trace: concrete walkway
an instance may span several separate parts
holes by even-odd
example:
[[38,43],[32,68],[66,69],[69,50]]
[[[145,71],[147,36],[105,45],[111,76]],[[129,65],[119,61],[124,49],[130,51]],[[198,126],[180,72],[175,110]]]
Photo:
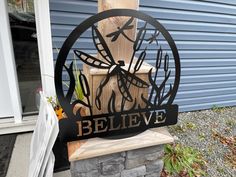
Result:
[[[28,177],[29,158],[30,150],[30,144],[32,133],[27,133],[23,134],[20,134],[17,136],[13,151],[9,166],[8,171],[6,177]],[[56,173],[55,172],[54,177],[71,177],[70,172],[69,170],[67,171]]]

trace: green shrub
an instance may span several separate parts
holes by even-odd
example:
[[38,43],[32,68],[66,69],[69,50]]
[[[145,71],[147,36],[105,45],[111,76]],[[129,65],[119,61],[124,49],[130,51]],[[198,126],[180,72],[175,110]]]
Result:
[[166,144],[164,148],[165,155],[164,156],[164,172],[170,175],[189,176],[189,177],[204,176],[206,175],[205,171],[206,167],[206,163],[201,154],[196,150],[190,147],[187,147],[180,144]]

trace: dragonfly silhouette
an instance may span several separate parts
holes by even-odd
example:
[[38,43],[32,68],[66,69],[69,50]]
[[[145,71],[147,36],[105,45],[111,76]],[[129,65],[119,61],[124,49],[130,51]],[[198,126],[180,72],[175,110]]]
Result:
[[111,41],[113,42],[116,41],[121,34],[127,39],[132,42],[135,42],[129,38],[125,33],[124,30],[128,30],[133,28],[134,26],[130,24],[133,22],[134,18],[132,17],[121,27],[117,27],[118,30],[113,32],[106,35],[106,37],[112,37]]
[[158,37],[160,33],[160,31],[159,33],[156,29],[154,33],[155,34],[152,34],[150,38],[145,41],[148,41],[150,45],[152,43],[155,41],[156,41],[157,46],[158,44],[157,36]]
[[96,68],[103,69],[108,69],[108,72],[105,78],[101,81],[96,93],[95,103],[98,109],[101,109],[101,106],[100,97],[102,93],[103,88],[108,82],[111,76],[117,75],[117,77],[118,87],[120,92],[125,99],[131,102],[133,101],[133,99],[131,95],[127,86],[131,84],[137,87],[142,88],[147,88],[149,85],[144,81],[133,74],[129,72],[122,68],[122,66],[126,66],[123,60],[120,60],[116,63],[106,43],[98,29],[93,24],[92,29],[93,41],[99,53],[105,61],[100,60],[97,58],[93,56],[79,50],[74,50],[75,55],[79,58],[86,64]]

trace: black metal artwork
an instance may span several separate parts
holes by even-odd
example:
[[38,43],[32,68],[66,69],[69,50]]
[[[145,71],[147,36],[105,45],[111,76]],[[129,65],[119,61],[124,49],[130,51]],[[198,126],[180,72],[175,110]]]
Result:
[[[63,141],[70,141],[80,139],[85,139],[95,137],[118,138],[131,136],[144,131],[150,128],[176,124],[178,115],[178,105],[172,104],[177,92],[180,80],[180,61],[178,51],[172,38],[166,29],[157,21],[153,18],[143,13],[134,10],[126,9],[115,9],[102,12],[89,18],[76,27],[67,38],[62,47],[58,55],[55,70],[55,86],[58,99],[68,118],[59,120],[60,131],[60,135]],[[73,96],[75,90],[76,82],[74,72],[74,67],[75,63],[71,62],[69,66],[66,65],[66,60],[71,50],[82,63],[94,68],[106,70],[107,74],[101,81],[96,91],[95,100],[91,100],[90,86],[86,77],[83,71],[79,70],[79,81],[85,99],[81,100],[76,100]],[[132,55],[128,64],[122,60],[116,61],[112,54],[106,41],[116,42],[120,37],[124,37],[128,42],[132,43],[133,49]],[[123,16],[128,18],[124,25],[117,27],[117,30],[103,36],[100,32],[96,25],[100,21],[109,18]],[[72,48],[75,43],[85,31],[91,31],[94,45],[100,57],[96,57],[86,52],[79,48]],[[104,88],[112,77],[116,77],[117,86],[122,98],[119,109],[116,104],[117,96],[116,91],[112,91],[107,102],[102,102],[101,98]],[[141,79],[137,74],[150,51],[156,54],[154,66],[149,69],[148,76],[148,80]],[[149,91],[147,96],[142,93],[139,95],[142,102],[142,106],[130,90],[131,86],[138,89],[143,88]],[[127,31],[134,28],[133,22],[136,18],[140,24],[134,41],[127,35]],[[73,111],[74,107],[78,102],[89,110],[89,115],[85,116],[81,115],[79,109],[75,114]],[[63,70],[67,72],[69,79],[68,91],[63,90],[63,82],[62,78]],[[101,110],[102,105],[107,107],[107,112],[100,114],[94,114],[93,109]],[[161,46],[160,41],[165,41],[169,48],[164,55],[164,50]],[[128,110],[125,106],[128,102],[133,104]],[[161,71],[163,75],[161,80],[157,80]],[[170,60],[174,64],[174,68],[170,69]],[[155,47],[150,49],[150,44]],[[168,53],[172,53],[172,59]],[[123,66],[128,65],[126,69]],[[94,101],[95,105],[91,106]],[[137,60],[133,59],[137,56]],[[159,38],[162,34],[162,39]]]

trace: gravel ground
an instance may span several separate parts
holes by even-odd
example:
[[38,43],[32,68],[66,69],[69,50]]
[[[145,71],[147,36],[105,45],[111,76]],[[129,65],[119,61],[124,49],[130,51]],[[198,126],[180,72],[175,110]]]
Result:
[[224,145],[221,144],[218,140],[214,140],[212,136],[212,130],[215,130],[225,136],[236,136],[236,107],[224,108],[219,108],[215,107],[210,110],[197,111],[193,112],[179,113],[179,121],[177,125],[169,127],[170,133],[175,137],[176,141],[181,143],[192,147],[199,150],[203,154],[205,159],[207,162],[207,170],[208,176],[213,177],[236,177],[236,169],[233,169],[227,162],[224,157],[225,153],[227,153],[228,148]]

